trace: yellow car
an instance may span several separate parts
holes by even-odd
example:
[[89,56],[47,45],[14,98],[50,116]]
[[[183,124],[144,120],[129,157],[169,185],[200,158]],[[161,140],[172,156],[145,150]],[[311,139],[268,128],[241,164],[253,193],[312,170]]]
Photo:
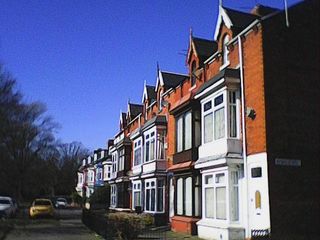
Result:
[[53,205],[51,200],[47,199],[35,199],[32,204],[29,211],[30,217],[32,218],[40,216],[48,216],[53,217],[54,215],[54,210]]

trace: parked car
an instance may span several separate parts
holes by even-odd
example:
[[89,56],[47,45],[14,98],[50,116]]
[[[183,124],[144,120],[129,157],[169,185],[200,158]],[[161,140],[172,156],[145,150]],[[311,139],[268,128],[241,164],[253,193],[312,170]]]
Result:
[[0,217],[2,218],[13,217],[16,215],[18,208],[18,207],[15,200],[13,198],[4,196],[0,196]]
[[67,206],[67,200],[64,198],[57,198],[55,204],[56,208],[66,208]]
[[29,214],[31,218],[42,216],[48,216],[53,217],[54,215],[54,210],[52,202],[50,199],[35,199],[32,204],[29,211]]

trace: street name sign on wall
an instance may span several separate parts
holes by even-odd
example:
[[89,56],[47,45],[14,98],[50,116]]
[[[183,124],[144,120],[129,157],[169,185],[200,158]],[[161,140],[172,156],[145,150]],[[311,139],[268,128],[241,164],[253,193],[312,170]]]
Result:
[[284,166],[299,167],[301,167],[301,160],[299,159],[288,159],[280,158],[276,158],[275,161],[275,165]]

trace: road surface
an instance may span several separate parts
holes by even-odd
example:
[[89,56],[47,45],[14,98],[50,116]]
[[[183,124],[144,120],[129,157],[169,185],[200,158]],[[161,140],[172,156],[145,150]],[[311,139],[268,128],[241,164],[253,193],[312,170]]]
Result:
[[56,211],[56,217],[52,219],[37,219],[31,220],[27,218],[27,214],[23,214],[19,218],[15,220],[14,229],[9,232],[4,240],[71,240],[101,240],[102,238],[98,236],[83,225],[81,221],[81,210],[71,209],[60,209]]

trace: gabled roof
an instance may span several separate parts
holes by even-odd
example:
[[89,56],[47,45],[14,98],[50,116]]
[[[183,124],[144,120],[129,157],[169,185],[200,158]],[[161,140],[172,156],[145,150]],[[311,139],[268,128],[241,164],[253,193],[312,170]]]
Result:
[[200,65],[202,63],[217,51],[217,44],[215,41],[211,40],[204,39],[195,37],[192,37],[192,42],[193,42],[196,53],[197,54],[200,61]]
[[219,13],[216,25],[216,27],[214,35],[214,39],[217,40],[219,36],[221,28],[221,26],[224,22],[227,28],[231,29],[234,31],[240,32],[242,30],[255,20],[259,18],[259,16],[249,13],[242,12],[235,10],[219,6]]
[[188,78],[188,75],[181,74],[169,72],[159,70],[158,73],[156,88],[155,90],[157,91],[159,87],[160,86],[164,86],[165,90],[176,87],[180,84],[187,78]]
[[149,100],[149,104],[150,104],[154,101],[156,100],[156,95],[155,86],[145,85],[143,95],[142,102],[144,102],[146,98],[147,99]]
[[130,121],[140,114],[141,113],[143,112],[143,105],[138,104],[128,103],[128,114],[130,118]]
[[122,127],[125,127],[127,123],[126,114],[127,113],[121,112],[120,113],[120,125],[121,123]]

